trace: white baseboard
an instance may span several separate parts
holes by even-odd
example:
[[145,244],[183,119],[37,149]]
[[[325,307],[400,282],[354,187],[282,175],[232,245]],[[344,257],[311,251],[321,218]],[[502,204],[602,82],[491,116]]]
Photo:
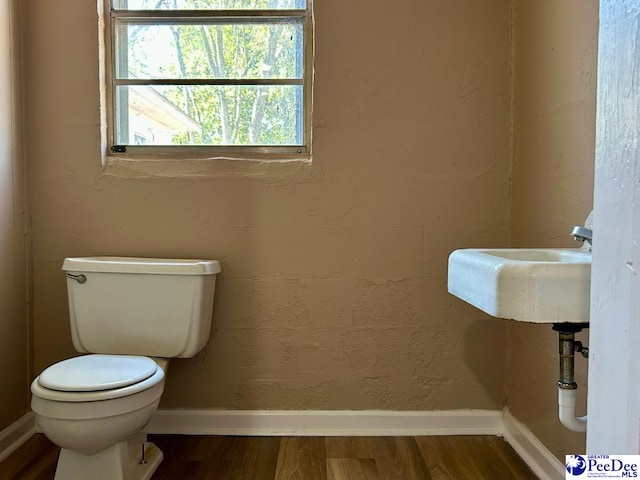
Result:
[[146,430],[152,434],[215,435],[270,436],[369,436],[392,435],[400,436],[459,435],[502,435],[534,473],[543,480],[561,480],[565,478],[564,466],[535,436],[531,431],[508,412],[483,410],[412,411],[250,411],[161,409],[154,414]]
[[414,435],[499,435],[501,431],[503,413],[499,411],[482,410],[422,411],[244,411],[220,410],[193,410],[167,409],[157,411],[152,418],[146,430],[153,434],[220,435],[275,436],[343,436]]
[[505,410],[502,425],[502,436],[512,447],[529,467],[540,479],[547,480],[563,480],[566,478],[564,465],[554,456],[526,426],[519,421],[507,410]]
[[[254,411],[165,409],[156,411],[146,430],[152,434],[215,435],[272,436],[321,436],[438,435],[502,435],[534,473],[540,478],[546,480],[563,480],[565,476],[564,466],[537,438],[530,430],[507,411],[477,410],[418,411]],[[33,413],[29,412],[0,433],[0,462],[37,433]]]
[[4,460],[7,457],[23,444],[36,433],[36,428],[33,413],[29,412],[1,432],[0,433],[0,461]]

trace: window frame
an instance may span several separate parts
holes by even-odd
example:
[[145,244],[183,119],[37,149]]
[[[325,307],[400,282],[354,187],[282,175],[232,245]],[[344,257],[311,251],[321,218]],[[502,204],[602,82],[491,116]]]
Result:
[[[114,0],[104,0],[104,19],[103,38],[104,44],[103,71],[104,87],[103,94],[106,126],[103,128],[105,157],[124,157],[129,159],[186,158],[218,158],[272,160],[311,159],[312,129],[314,32],[313,7],[313,0],[306,0],[306,9],[250,10],[117,10],[112,7]],[[116,115],[117,109],[116,86],[121,85],[155,85],[276,85],[280,83],[302,85],[302,120],[304,124],[302,129],[303,145],[136,145],[131,139],[129,144],[123,145],[116,144]],[[277,79],[216,79],[130,80],[117,79],[116,56],[116,19],[132,19],[136,22],[161,23],[183,23],[188,25],[223,19],[229,23],[259,19],[267,24],[271,18],[274,23],[291,18],[301,19],[302,23],[303,61],[303,72],[302,79],[292,79],[282,82]]]

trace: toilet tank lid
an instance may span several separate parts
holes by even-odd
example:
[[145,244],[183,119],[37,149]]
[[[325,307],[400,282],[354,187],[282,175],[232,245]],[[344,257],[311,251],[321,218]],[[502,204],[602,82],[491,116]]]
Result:
[[211,275],[219,273],[221,269],[219,261],[215,260],[187,259],[170,259],[127,257],[104,257],[66,258],[63,263],[62,270],[76,272],[130,273],[181,275]]

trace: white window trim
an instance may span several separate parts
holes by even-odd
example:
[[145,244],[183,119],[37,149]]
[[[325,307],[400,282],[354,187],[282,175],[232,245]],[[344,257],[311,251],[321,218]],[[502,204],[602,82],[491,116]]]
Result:
[[[312,154],[312,130],[314,63],[315,44],[314,37],[313,0],[307,0],[307,10],[305,15],[297,11],[282,10],[277,12],[286,15],[292,12],[303,18],[304,39],[304,77],[302,82],[304,90],[304,144],[292,146],[224,146],[220,145],[204,146],[185,145],[167,146],[148,146],[126,145],[126,151],[117,151],[115,140],[115,99],[114,90],[116,82],[115,76],[114,51],[115,46],[110,1],[98,2],[103,10],[98,12],[101,26],[100,69],[102,155],[103,167],[126,171],[124,175],[116,172],[117,176],[129,176],[126,172],[131,169],[132,162],[139,162],[145,165],[145,171],[150,165],[164,161],[171,161],[173,171],[178,162],[183,163],[188,170],[192,170],[193,165],[201,167],[203,160],[246,160],[250,162],[273,162],[283,164],[300,161],[306,164],[310,163]],[[228,15],[242,15],[257,16],[255,12],[226,11]],[[127,15],[132,13],[144,16],[144,12],[129,11]],[[199,15],[199,11],[189,11],[185,16],[192,14]],[[186,165],[190,159],[197,162],[191,166]]]

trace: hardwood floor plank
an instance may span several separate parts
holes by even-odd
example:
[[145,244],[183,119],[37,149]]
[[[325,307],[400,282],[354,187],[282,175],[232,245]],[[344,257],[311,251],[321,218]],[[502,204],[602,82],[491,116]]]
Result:
[[[451,442],[449,437],[417,437],[416,441],[418,445],[428,469],[435,479],[440,480],[462,480],[471,478],[465,455],[465,448]],[[473,474],[477,476],[477,480],[486,478],[482,472],[475,469]],[[474,457],[473,461],[475,464],[476,460]]]
[[[149,440],[154,442],[164,453],[164,458],[152,480],[201,480],[205,479],[226,480],[502,480],[533,480],[537,478],[503,438],[489,436],[389,437],[240,437],[150,435]],[[51,480],[54,476],[59,449],[42,435],[38,433],[0,464],[0,480]]]
[[205,480],[209,479],[224,480],[233,480],[242,476],[243,460],[246,454],[246,443],[242,437],[204,437],[199,439],[197,448],[192,451],[190,455],[191,460],[198,463],[198,468],[194,470],[193,476],[194,480]]
[[320,437],[282,437],[275,476],[275,480],[327,480],[326,458],[325,439]]
[[150,436],[149,439],[155,443],[165,454],[165,459],[155,474],[154,479],[170,479],[181,478],[197,480],[203,479],[230,480],[243,480],[266,479],[270,480],[274,478],[280,442],[280,437],[228,437],[208,436],[204,437],[196,436],[172,437]]
[[538,480],[536,475],[525,465],[523,460],[518,455],[512,447],[503,439],[497,439],[494,446],[495,450],[502,460],[509,468],[513,474],[515,479],[520,480]]
[[163,460],[153,476],[154,480],[167,480],[175,478],[185,469],[193,470],[194,466],[188,465],[189,460],[185,451],[185,447],[186,443],[181,436],[156,435],[154,436],[149,436],[149,440],[153,442],[163,453]]
[[263,479],[271,480],[275,477],[281,441],[280,437],[249,437],[244,464],[243,476],[237,478],[244,480]]
[[536,480],[535,476],[529,471],[521,460],[519,466],[522,472],[518,473],[497,453],[496,449],[504,440],[497,437],[482,436],[436,437],[417,437],[416,440],[425,462],[434,480],[490,480],[499,479],[503,480],[518,479]]
[[52,479],[55,473],[55,469],[60,449],[51,442],[42,434],[37,434],[32,437],[24,444],[0,464],[0,480],[31,480]]
[[327,458],[375,459],[380,480],[426,480],[431,479],[419,449],[413,437],[326,437]]
[[431,476],[428,471],[414,437],[374,437],[370,440],[373,444],[372,447],[379,474],[381,480],[431,480]]
[[201,464],[197,462],[189,461],[174,463],[166,463],[163,461],[152,477],[155,480],[196,479],[201,478],[200,473],[200,468]]
[[327,480],[380,480],[377,468],[376,461],[372,459],[344,458],[327,458]]
[[375,454],[373,446],[375,437],[326,437],[325,442],[327,458],[374,458]]

